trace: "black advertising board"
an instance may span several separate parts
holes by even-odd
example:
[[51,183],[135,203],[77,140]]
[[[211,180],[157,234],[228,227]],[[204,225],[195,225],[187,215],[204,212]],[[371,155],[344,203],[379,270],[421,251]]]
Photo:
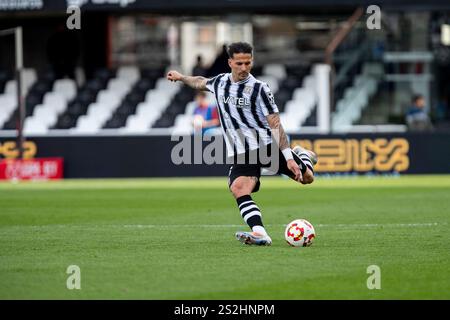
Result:
[[[209,141],[194,140],[194,136],[64,136],[59,137],[28,137],[25,146],[25,157],[32,158],[63,157],[65,166],[64,171],[64,178],[142,177],[201,176],[226,176],[229,166],[224,155],[225,147],[221,136],[212,137]],[[315,168],[316,174],[388,174],[392,173],[409,174],[450,173],[450,133],[412,133],[410,134],[359,134],[337,135],[305,135],[291,136],[291,146],[299,144],[316,152],[320,158]],[[16,143],[14,138],[0,138],[0,159],[17,157]]]

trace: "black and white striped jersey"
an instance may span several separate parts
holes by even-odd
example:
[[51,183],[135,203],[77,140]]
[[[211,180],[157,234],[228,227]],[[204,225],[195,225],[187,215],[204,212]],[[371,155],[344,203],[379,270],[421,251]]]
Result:
[[270,128],[266,118],[267,115],[277,113],[278,109],[271,91],[267,84],[257,79],[251,74],[244,80],[237,82],[232,82],[232,77],[231,73],[225,73],[209,79],[208,78],[206,86],[215,96],[220,119],[221,126],[227,149],[227,154],[229,157],[259,148],[261,144],[266,145],[272,142]]

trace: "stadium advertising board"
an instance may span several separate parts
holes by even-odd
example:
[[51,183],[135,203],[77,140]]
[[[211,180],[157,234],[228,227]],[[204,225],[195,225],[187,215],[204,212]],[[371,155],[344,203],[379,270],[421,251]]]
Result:
[[370,172],[398,172],[400,173],[408,171],[410,162],[409,153],[409,142],[407,138],[400,137],[389,139],[384,138],[368,139],[334,139],[299,139],[291,142],[292,146],[299,145],[307,149],[312,150],[317,154],[320,160],[315,167],[315,172],[359,172],[363,173]]
[[[213,152],[225,149],[221,135],[202,142],[200,148],[196,148],[193,137],[180,136],[178,140],[170,136],[107,136],[87,137],[28,137],[26,145],[25,157],[59,157],[64,158],[65,178],[100,177],[159,177],[182,176],[226,176],[229,167],[224,155],[219,154],[218,161],[212,163],[205,160],[205,151]],[[383,134],[319,135],[301,135],[291,136],[291,147],[299,144],[316,152],[320,158],[314,170],[319,174],[412,174],[450,173],[450,134],[412,133],[408,134]],[[0,158],[16,158],[18,154],[15,148],[15,142],[9,138],[0,138]],[[181,162],[174,162],[173,151],[179,149],[184,139],[188,141],[189,156]],[[211,148],[214,144],[221,146],[217,150]],[[202,156],[196,155],[197,150],[203,152]],[[430,153],[439,156],[429,157]]]
[[38,158],[36,159],[25,159],[21,160],[17,159],[8,159],[0,160],[0,180],[57,180],[63,178],[63,158]]
[[[7,159],[16,159],[19,155],[19,151],[17,147],[17,142],[13,140],[3,140],[2,141],[0,137],[0,159],[4,158]],[[24,142],[23,158],[26,159],[35,158],[37,150],[36,142],[28,140]]]

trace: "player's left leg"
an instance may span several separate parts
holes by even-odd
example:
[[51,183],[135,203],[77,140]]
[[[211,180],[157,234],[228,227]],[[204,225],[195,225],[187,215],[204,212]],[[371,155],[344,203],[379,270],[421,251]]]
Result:
[[235,165],[231,167],[229,177],[229,187],[231,192],[236,200],[240,212],[242,217],[247,224],[251,228],[252,232],[236,232],[236,238],[243,243],[247,244],[264,245],[270,245],[272,242],[266,231],[262,222],[262,216],[259,208],[252,198],[250,193],[258,191],[259,187],[260,167],[255,165]]

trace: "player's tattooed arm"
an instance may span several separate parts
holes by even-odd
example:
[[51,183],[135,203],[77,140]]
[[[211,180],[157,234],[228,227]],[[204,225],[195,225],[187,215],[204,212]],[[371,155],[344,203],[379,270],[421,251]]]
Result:
[[182,82],[191,87],[194,89],[201,90],[207,90],[206,85],[207,79],[201,76],[183,76],[181,80]]
[[173,71],[169,71],[167,75],[167,79],[171,81],[181,81],[185,84],[194,89],[199,90],[207,90],[206,83],[207,83],[207,79],[201,76],[187,76],[180,73],[176,71],[172,70]]
[[292,178],[299,182],[304,183],[303,176],[300,170],[298,165],[292,157],[292,153],[290,147],[287,136],[281,124],[279,113],[275,113],[265,116],[271,129],[272,135],[274,139],[278,142],[279,147],[286,159],[288,169],[293,173]]
[[287,136],[282,126],[280,118],[279,113],[274,113],[267,116],[266,117],[266,118],[271,129],[272,133],[274,137],[278,142],[280,150],[283,150],[290,147]]

